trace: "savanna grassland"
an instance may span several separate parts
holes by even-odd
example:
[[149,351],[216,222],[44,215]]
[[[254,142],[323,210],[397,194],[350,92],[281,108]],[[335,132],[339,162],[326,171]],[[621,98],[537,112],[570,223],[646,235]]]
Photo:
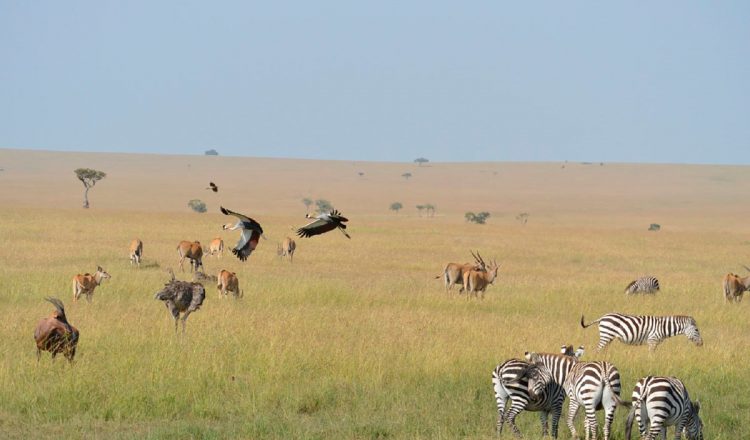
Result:
[[[749,167],[666,165],[547,163],[403,164],[186,156],[62,153],[0,150],[0,354],[0,438],[364,438],[495,438],[496,409],[489,375],[497,363],[530,350],[556,352],[562,343],[586,345],[585,359],[606,359],[620,368],[627,397],[638,378],[649,374],[678,376],[701,403],[706,439],[747,438],[750,424],[750,304],[724,305],[720,286],[722,276],[750,264],[750,225],[746,197],[750,190]],[[244,264],[226,252],[223,258],[203,258],[209,274],[223,268],[237,272],[245,297],[220,300],[215,286],[208,285],[205,305],[188,319],[186,335],[175,335],[169,312],[153,296],[169,278],[164,269],[177,266],[176,244],[183,239],[207,241],[218,235],[232,246],[239,234],[220,229],[229,219],[218,212],[219,204],[257,219],[269,237]],[[698,348],[681,336],[665,341],[655,352],[614,342],[605,354],[595,354],[597,328],[580,329],[580,314],[590,320],[612,311],[648,314],[690,314],[696,318],[706,344]],[[441,280],[434,279],[448,261],[470,261],[469,248],[501,263],[500,276],[483,301],[445,294]],[[37,365],[32,334],[37,321],[52,311],[46,295],[63,299],[70,322],[82,332],[75,364],[45,354]],[[294,264],[276,257],[276,243],[305,223],[303,197],[328,199],[350,219],[351,241],[337,232],[298,241]],[[96,290],[93,303],[72,302],[72,276],[93,271],[100,264],[113,276]],[[655,296],[626,297],[622,290],[636,275],[656,274],[663,289]],[[83,188],[72,172],[82,166],[109,173],[89,194],[92,209],[81,209]],[[137,236],[144,241],[144,266],[136,270],[127,259],[128,242]],[[517,420],[527,439],[539,437],[538,414],[523,413]],[[491,212],[487,225],[465,223],[465,211]],[[209,213],[196,214],[186,206],[193,197],[206,201]],[[419,217],[415,205],[429,203],[438,207],[435,217]],[[616,439],[623,439],[625,410],[619,410],[614,426]],[[217,195],[204,189],[211,179],[220,186]],[[526,226],[514,219],[521,211],[530,214]],[[405,206],[398,214],[387,209],[396,200]],[[649,223],[662,224],[661,232],[647,232]],[[571,438],[563,423],[559,438]],[[513,438],[507,426],[502,438]]]

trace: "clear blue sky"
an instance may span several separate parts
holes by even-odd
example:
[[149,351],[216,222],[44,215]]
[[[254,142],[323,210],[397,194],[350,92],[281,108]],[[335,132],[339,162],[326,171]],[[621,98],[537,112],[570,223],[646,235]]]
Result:
[[0,147],[87,151],[153,152],[199,154],[211,147],[226,155],[363,160],[410,161],[421,155],[435,161],[546,161],[571,160],[646,162],[750,163],[750,2],[659,1],[655,2],[401,2],[301,1],[297,2],[117,1],[0,1]]

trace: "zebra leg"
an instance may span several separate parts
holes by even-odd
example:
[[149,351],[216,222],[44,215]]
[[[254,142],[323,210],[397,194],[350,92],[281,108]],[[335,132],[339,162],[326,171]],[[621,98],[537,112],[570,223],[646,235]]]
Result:
[[666,430],[664,426],[664,419],[657,414],[652,417],[650,421],[650,425],[648,434],[648,438],[652,439],[663,438],[662,433],[665,437],[666,433]]
[[496,429],[499,436],[502,432],[503,427],[505,420],[505,415],[504,417],[505,410],[506,400],[496,394],[496,398],[498,417]]
[[548,433],[548,411],[540,411],[540,420],[542,428],[542,437],[546,437]]
[[596,349],[597,352],[600,352],[606,348],[609,343],[611,343],[614,338],[614,336],[610,335],[600,335],[600,339]]
[[654,338],[655,339],[649,338],[648,341],[649,351],[654,352],[657,347],[660,344],[661,340]]
[[561,418],[562,404],[562,400],[559,404],[554,407],[552,411],[551,434],[552,438],[558,438],[558,431],[560,416]]
[[586,418],[586,440],[597,440],[597,432],[598,426],[596,416],[595,407],[590,408],[588,407],[584,407],[585,414]]
[[605,408],[605,415],[603,431],[604,435],[604,440],[609,440],[611,432],[611,428],[615,415],[616,405],[613,401],[613,405],[611,407]]
[[510,424],[515,436],[518,438],[522,438],[522,435],[520,431],[515,422],[516,417],[523,409],[523,407],[518,407],[513,404],[517,403],[512,401],[512,405],[508,411],[506,415],[506,419]]
[[566,423],[571,432],[572,438],[577,440],[579,437],[575,428],[574,421],[576,415],[580,406],[578,402],[571,398],[569,404],[569,409],[568,414],[566,419]]

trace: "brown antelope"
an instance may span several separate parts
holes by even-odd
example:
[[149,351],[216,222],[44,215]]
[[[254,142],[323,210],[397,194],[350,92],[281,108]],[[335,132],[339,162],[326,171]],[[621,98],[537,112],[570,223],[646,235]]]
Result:
[[215,255],[219,258],[223,257],[224,247],[224,242],[220,237],[216,237],[210,242],[208,251],[208,255]]
[[486,265],[486,271],[471,270],[463,274],[463,283],[467,293],[467,300],[473,294],[476,298],[481,291],[481,299],[484,299],[484,292],[489,285],[493,284],[497,276],[499,266],[495,260],[488,265]]
[[[722,285],[724,293],[725,302],[741,302],[742,298],[744,292],[750,290],[750,276],[746,277],[741,277],[738,275],[733,273],[729,273],[723,277]],[[743,265],[749,272],[750,269]]]
[[39,362],[41,355],[41,351],[49,351],[54,359],[58,353],[62,353],[67,360],[72,363],[74,358],[79,337],[79,331],[74,327],[68,323],[63,304],[58,298],[46,298],[46,300],[54,305],[56,310],[51,313],[48,317],[39,321],[34,333],[34,337],[37,348],[37,361]]
[[73,298],[74,302],[78,300],[81,294],[86,295],[87,302],[91,302],[95,288],[101,284],[103,280],[111,278],[111,275],[106,272],[101,266],[97,266],[97,270],[95,274],[92,275],[88,273],[83,274],[79,274],[73,277]]
[[278,244],[277,251],[277,256],[282,257],[288,256],[290,258],[290,262],[293,262],[293,255],[296,248],[296,244],[294,240],[290,237],[286,237],[282,243]]
[[136,263],[139,268],[141,260],[143,249],[143,244],[140,239],[136,238],[130,244],[129,250],[130,254],[130,258],[131,266]]
[[471,253],[475,260],[474,264],[467,263],[463,264],[457,263],[448,263],[445,267],[442,275],[435,276],[436,279],[442,276],[445,282],[446,293],[450,292],[455,284],[462,285],[458,293],[463,293],[465,285],[463,281],[464,273],[473,270],[486,271],[486,266],[478,251],[476,255],[472,251]]
[[235,298],[240,298],[244,296],[244,292],[239,289],[239,282],[236,273],[225,270],[221,270],[218,274],[217,288],[219,291],[220,297],[223,298],[227,296],[227,292],[231,292]]
[[177,247],[178,254],[180,258],[179,263],[180,269],[184,272],[183,262],[186,258],[190,260],[191,267],[191,271],[196,271],[200,268],[203,268],[202,260],[203,250],[199,241],[192,242],[182,240]]

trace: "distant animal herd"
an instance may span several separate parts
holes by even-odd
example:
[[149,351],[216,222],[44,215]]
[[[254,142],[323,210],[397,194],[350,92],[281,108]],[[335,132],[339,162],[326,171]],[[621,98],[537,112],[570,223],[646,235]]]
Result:
[[[703,425],[699,415],[700,403],[691,399],[685,386],[679,379],[672,377],[647,376],[638,380],[629,402],[621,400],[621,378],[616,366],[604,361],[581,361],[585,348],[564,345],[559,353],[525,353],[524,359],[510,359],[499,365],[492,371],[492,381],[497,407],[497,432],[501,434],[505,423],[509,423],[515,435],[520,438],[521,433],[515,422],[516,416],[523,411],[539,411],[543,436],[548,434],[548,419],[551,415],[551,435],[556,438],[564,400],[570,399],[566,422],[574,439],[579,437],[573,422],[578,410],[584,408],[586,439],[597,439],[596,410],[604,409],[604,440],[610,438],[615,411],[618,406],[631,407],[626,421],[626,438],[630,439],[633,423],[637,420],[639,433],[646,439],[665,438],[667,426],[675,426],[675,439],[685,435],[689,440],[703,439]],[[183,262],[189,260],[193,281],[178,281],[170,267],[170,280],[153,297],[163,302],[173,318],[176,332],[181,321],[184,334],[186,320],[190,314],[200,309],[206,299],[205,282],[215,282],[220,297],[243,298],[237,274],[221,268],[215,276],[204,273],[202,259],[204,255],[223,257],[224,241],[218,236],[205,248],[197,241],[181,241],[177,247],[179,268],[184,272]],[[580,323],[583,329],[598,323],[599,341],[595,351],[600,352],[616,339],[628,345],[648,345],[652,351],[665,339],[682,334],[697,346],[703,346],[703,341],[695,319],[689,316],[638,316],[610,312],[587,324],[582,315]],[[63,302],[56,298],[46,298],[56,308],[50,315],[39,322],[34,332],[38,362],[42,351],[50,352],[53,359],[59,353],[73,363],[81,332],[68,322]],[[471,253],[475,263],[448,263],[437,277],[444,280],[446,294],[450,293],[456,284],[460,286],[459,294],[466,293],[466,298],[484,298],[486,289],[497,280],[500,265],[494,259],[487,264],[478,251]],[[222,225],[223,230],[240,230],[240,239],[231,252],[241,261],[246,261],[256,248],[261,237],[265,238],[261,224],[248,217],[221,207],[221,213],[238,218],[235,223]],[[335,210],[315,216],[305,215],[313,221],[296,230],[299,237],[310,237],[338,229],[349,239],[345,224],[348,220]],[[99,265],[95,273],[76,274],[73,278],[73,303],[83,295],[90,304],[97,287],[112,276]],[[721,280],[725,302],[739,303],[750,286],[750,279],[730,272]],[[625,289],[626,294],[654,294],[660,290],[659,280],[651,276],[643,276],[629,283]],[[129,246],[130,264],[140,268],[144,247],[141,239],[134,239]],[[277,256],[292,260],[298,244],[287,236],[277,247]],[[217,191],[212,183],[210,189]]]

